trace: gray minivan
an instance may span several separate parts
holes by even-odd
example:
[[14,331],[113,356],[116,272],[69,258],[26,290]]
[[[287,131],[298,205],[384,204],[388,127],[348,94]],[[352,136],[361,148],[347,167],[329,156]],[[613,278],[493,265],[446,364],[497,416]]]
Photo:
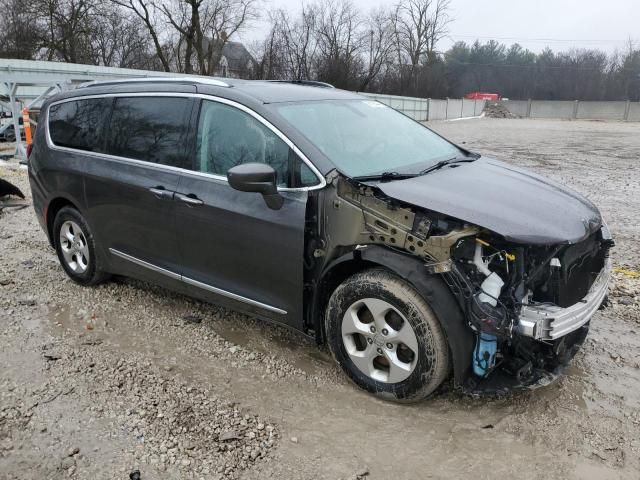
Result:
[[327,344],[339,365],[357,385],[381,397],[397,401],[414,401],[430,395],[451,375],[454,386],[471,393],[494,392],[544,385],[557,376],[585,339],[592,316],[605,300],[610,272],[608,252],[614,242],[597,209],[581,195],[533,173],[475,154],[442,138],[423,125],[376,101],[320,83],[161,78],[96,83],[57,95],[45,103],[28,165],[35,211],[68,276],[82,285],[94,285],[115,274],[134,277],[293,328]]

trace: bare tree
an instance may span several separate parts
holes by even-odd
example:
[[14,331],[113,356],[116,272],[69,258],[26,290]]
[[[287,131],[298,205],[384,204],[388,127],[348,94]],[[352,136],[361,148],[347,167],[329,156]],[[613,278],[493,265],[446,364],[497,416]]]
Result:
[[228,40],[250,22],[257,18],[257,12],[258,0],[175,0],[161,4],[161,9],[168,21],[179,34],[181,44],[184,44],[184,54],[180,57],[182,61],[180,67],[186,73],[194,73],[194,55],[195,57],[195,72],[204,75],[212,75],[218,66],[224,46]]
[[251,46],[252,55],[257,59],[255,78],[262,79],[281,79],[285,78],[285,72],[284,49],[278,31],[279,27],[276,21],[272,20],[272,24],[269,32],[264,41],[258,42]]
[[418,66],[422,60],[428,63],[433,62],[437,56],[436,45],[448,32],[447,28],[451,20],[448,14],[451,0],[405,0],[396,6],[393,19],[394,25],[394,33],[399,54],[407,59],[412,66]]
[[[321,79],[343,88],[420,96],[460,96],[469,91],[485,88],[511,98],[635,100],[640,99],[640,49],[631,41],[625,50],[610,55],[598,50],[571,49],[557,53],[548,48],[537,54],[516,44],[507,46],[495,41],[455,44],[444,54],[437,50],[451,20],[448,14],[450,0],[400,0],[394,7],[375,10],[365,16],[348,0],[312,0],[295,15],[281,8],[270,15],[271,27],[265,39],[252,48],[257,65],[247,55],[240,61],[242,65],[234,73],[245,78]],[[230,39],[257,17],[259,0],[60,0],[0,0],[0,57],[37,59],[145,69],[215,74],[223,51]]]
[[155,48],[156,54],[161,63],[164,70],[168,72],[171,70],[169,61],[166,54],[166,50],[163,46],[160,40],[159,28],[157,22],[156,17],[153,13],[155,6],[150,0],[111,0],[112,2],[133,12],[142,22],[152,39]]
[[299,80],[312,78],[312,71],[317,45],[315,36],[316,12],[315,7],[303,7],[299,17],[297,21],[292,20],[285,10],[279,10],[273,15],[274,25],[273,31],[281,45],[284,69],[283,75],[287,78]]
[[315,31],[317,48],[316,69],[318,79],[335,85],[342,88],[356,88],[362,64],[360,54],[363,38],[358,29],[360,17],[350,0],[322,0],[315,5],[316,16]]
[[383,7],[370,12],[365,24],[365,29],[362,33],[363,38],[362,43],[365,49],[366,67],[361,79],[359,90],[366,91],[371,83],[378,77],[384,67],[390,63],[392,51],[394,46],[393,35],[393,26],[392,17]]
[[128,68],[137,68],[154,69],[154,51],[150,38],[147,34],[144,24],[141,19],[115,4],[107,3],[100,7],[101,13],[94,26],[92,33],[92,48],[94,57],[94,63],[101,65]]
[[41,45],[45,50],[45,57],[49,60],[60,60],[73,63],[94,63],[91,45],[91,37],[98,15],[98,0],[36,0],[29,3],[30,14],[35,21],[42,23],[45,27],[42,32]]
[[451,0],[404,0],[396,6],[393,17],[394,33],[398,63],[402,75],[408,65],[408,76],[414,90],[417,71],[420,64],[433,65],[438,59],[438,54],[436,50],[436,45],[447,33],[447,27],[451,20],[448,14]]
[[21,0],[2,0],[0,3],[0,10],[3,14],[0,18],[0,57],[8,58],[27,59],[33,58],[39,46],[42,36],[41,25],[33,21],[32,17],[27,4]]

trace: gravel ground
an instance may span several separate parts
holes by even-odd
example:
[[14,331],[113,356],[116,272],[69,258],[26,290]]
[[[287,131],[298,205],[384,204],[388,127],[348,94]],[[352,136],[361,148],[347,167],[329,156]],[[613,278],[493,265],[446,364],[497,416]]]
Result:
[[[546,388],[500,398],[472,399],[447,390],[430,400],[410,407],[384,403],[356,390],[334,366],[327,353],[300,335],[133,280],[118,279],[94,288],[81,288],[66,278],[31,209],[5,209],[0,218],[0,421],[0,479],[125,479],[138,470],[142,479],[239,478],[346,479],[481,478],[637,478],[640,474],[640,317],[640,212],[640,124],[483,119],[433,124],[434,129],[473,150],[532,169],[566,183],[593,199],[601,208],[618,242],[613,257],[617,270],[611,291],[612,307],[597,313],[588,342],[562,380]],[[28,191],[26,173],[14,164],[0,166],[0,175]]]

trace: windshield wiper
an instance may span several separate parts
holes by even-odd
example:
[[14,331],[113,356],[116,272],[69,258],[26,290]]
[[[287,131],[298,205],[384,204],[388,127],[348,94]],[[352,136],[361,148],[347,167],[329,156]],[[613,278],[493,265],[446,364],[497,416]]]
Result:
[[456,163],[472,162],[476,160],[480,156],[474,157],[468,158],[462,158],[456,157],[449,159],[440,161],[433,165],[421,171],[418,175],[425,175],[429,173],[442,168],[445,166]]
[[378,181],[382,182],[412,178],[417,176],[420,174],[411,173],[385,172],[381,172],[383,173],[369,175],[359,176],[353,177],[354,180],[362,182],[371,181]]
[[473,156],[467,157],[455,157],[438,162],[417,173],[401,173],[393,171],[389,172],[384,172],[377,174],[366,175],[353,177],[354,180],[362,182],[375,181],[385,182],[406,179],[424,175],[450,164],[468,162],[472,162],[479,158],[479,155],[474,154]]

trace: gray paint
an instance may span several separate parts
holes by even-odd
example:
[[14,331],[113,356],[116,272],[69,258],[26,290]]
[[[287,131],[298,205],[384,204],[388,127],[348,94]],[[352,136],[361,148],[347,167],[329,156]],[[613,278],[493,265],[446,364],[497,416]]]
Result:
[[447,167],[419,177],[378,184],[378,188],[387,195],[398,200],[483,227],[501,235],[510,241],[527,244],[544,245],[579,242],[601,226],[600,214],[594,205],[579,194],[548,179],[493,159],[482,158],[473,162],[458,164],[454,167]]
[[204,205],[193,207],[181,202],[175,202],[175,230],[182,253],[181,264],[181,273],[186,277],[253,300],[276,307],[286,312],[286,317],[280,320],[299,329],[303,313],[302,299],[304,230],[307,192],[282,192],[285,199],[282,208],[275,210],[268,208],[261,194],[236,191],[225,181],[185,173],[181,175],[178,191],[184,194],[191,194],[203,201]]

